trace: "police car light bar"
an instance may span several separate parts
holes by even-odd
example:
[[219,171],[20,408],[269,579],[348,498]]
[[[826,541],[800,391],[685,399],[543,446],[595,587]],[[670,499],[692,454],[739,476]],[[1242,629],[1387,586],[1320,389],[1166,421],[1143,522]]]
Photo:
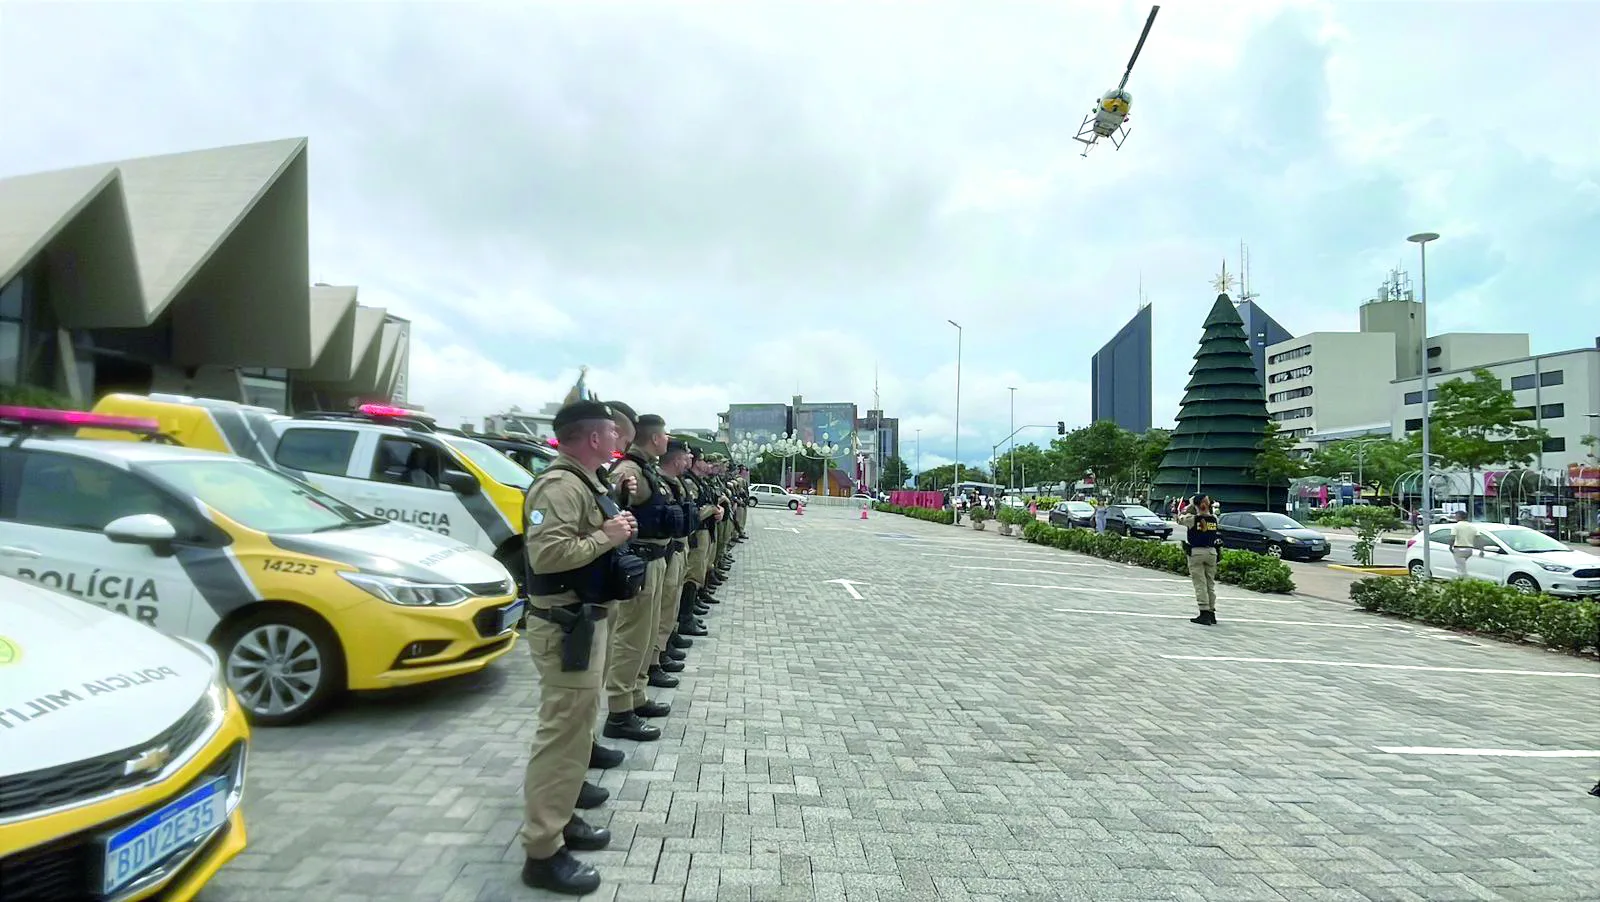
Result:
[[424,413],[390,405],[368,403],[359,406],[357,411],[364,415],[375,417],[409,417],[419,419],[431,419]]
[[48,425],[79,428],[92,428],[145,433],[159,433],[160,423],[153,419],[104,415],[75,411],[14,406],[0,406],[0,420],[25,425]]

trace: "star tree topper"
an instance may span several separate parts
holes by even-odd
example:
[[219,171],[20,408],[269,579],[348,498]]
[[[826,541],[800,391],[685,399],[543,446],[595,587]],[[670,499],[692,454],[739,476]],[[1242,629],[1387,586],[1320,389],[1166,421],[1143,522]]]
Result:
[[1219,294],[1230,294],[1237,281],[1235,277],[1227,271],[1225,258],[1220,273],[1215,277],[1211,283],[1211,287]]

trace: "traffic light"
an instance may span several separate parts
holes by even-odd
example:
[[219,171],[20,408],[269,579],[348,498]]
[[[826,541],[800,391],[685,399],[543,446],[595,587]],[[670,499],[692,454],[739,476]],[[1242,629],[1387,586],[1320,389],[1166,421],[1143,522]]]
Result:
[[1065,435],[1066,431],[1064,421],[1058,421],[1057,426],[1058,435]]

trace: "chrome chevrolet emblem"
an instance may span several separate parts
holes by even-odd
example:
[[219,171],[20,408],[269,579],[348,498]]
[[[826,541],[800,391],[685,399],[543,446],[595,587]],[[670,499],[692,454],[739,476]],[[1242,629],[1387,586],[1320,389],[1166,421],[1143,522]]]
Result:
[[164,745],[145,750],[124,763],[124,776],[160,772],[172,758],[172,753],[168,746]]

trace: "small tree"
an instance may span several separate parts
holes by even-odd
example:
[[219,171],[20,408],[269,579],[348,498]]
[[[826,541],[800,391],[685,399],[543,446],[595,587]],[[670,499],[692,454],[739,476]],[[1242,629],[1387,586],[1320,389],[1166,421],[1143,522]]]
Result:
[[1378,535],[1383,531],[1393,529],[1402,522],[1394,508],[1375,506],[1353,506],[1343,510],[1346,516],[1354,525],[1357,531],[1357,540],[1352,547],[1352,554],[1359,566],[1370,567],[1373,562],[1373,555]]
[[895,489],[903,487],[911,478],[911,470],[900,457],[891,455],[883,465],[880,476],[880,485]]
[[1533,416],[1516,405],[1513,392],[1503,386],[1500,380],[1486,369],[1476,369],[1470,381],[1457,378],[1440,385],[1438,399],[1432,406],[1430,428],[1431,450],[1446,464],[1467,469],[1470,511],[1473,505],[1475,476],[1479,471],[1494,465],[1527,465],[1539,450],[1548,432],[1524,423]]
[[1292,451],[1296,442],[1294,438],[1281,432],[1278,423],[1269,421],[1259,447],[1253,471],[1255,476],[1265,482],[1266,498],[1266,507],[1271,508],[1272,489],[1285,485],[1291,480],[1304,474],[1306,470],[1305,463]]

